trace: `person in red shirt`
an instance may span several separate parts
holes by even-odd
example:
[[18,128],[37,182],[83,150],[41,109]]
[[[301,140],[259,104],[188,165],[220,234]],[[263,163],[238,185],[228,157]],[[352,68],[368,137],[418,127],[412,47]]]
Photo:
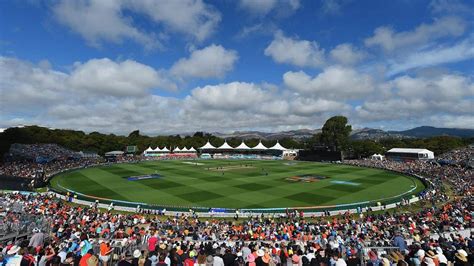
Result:
[[91,257],[92,257],[92,253],[93,253],[92,249],[90,250],[83,256],[82,257],[79,262],[79,266],[88,266],[87,260]]
[[159,238],[158,233],[158,231],[156,231],[154,235],[148,240],[148,248],[150,252],[155,251],[155,248]]

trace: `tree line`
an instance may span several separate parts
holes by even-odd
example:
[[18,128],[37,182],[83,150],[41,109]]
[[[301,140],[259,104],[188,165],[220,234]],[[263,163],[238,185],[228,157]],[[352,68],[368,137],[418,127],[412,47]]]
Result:
[[[55,143],[69,149],[76,151],[85,151],[96,152],[101,155],[109,151],[118,150],[124,150],[126,146],[137,146],[140,152],[149,147],[156,148],[158,145],[160,148],[167,147],[172,149],[176,147],[198,148],[204,145],[208,140],[215,146],[220,146],[226,141],[232,146],[237,146],[241,144],[242,140],[237,138],[224,139],[205,132],[197,132],[192,135],[182,136],[178,135],[158,136],[148,136],[140,134],[139,130],[135,130],[127,136],[123,136],[112,134],[104,134],[97,132],[86,133],[82,131],[58,129],[50,129],[38,126],[26,126],[9,128],[0,133],[0,154],[5,154],[13,143],[31,144],[42,143]],[[304,148],[302,143],[289,138],[284,138],[279,140],[280,144],[288,148],[297,149]],[[249,139],[244,141],[248,146],[252,147],[258,144],[259,139]],[[268,147],[275,144],[277,140],[261,140],[264,145]]]
[[[137,146],[140,152],[149,147],[164,147],[173,148],[177,147],[198,148],[202,146],[209,140],[214,146],[221,146],[225,140],[211,134],[203,132],[197,132],[192,135],[184,136],[177,135],[161,136],[150,136],[142,135],[137,129],[126,136],[111,134],[104,134],[97,132],[86,133],[82,131],[59,129],[53,129],[37,126],[26,126],[9,128],[0,133],[0,154],[5,154],[13,143],[33,144],[40,143],[54,143],[75,151],[85,151],[96,152],[101,155],[111,150],[124,150],[126,146]],[[440,136],[422,139],[415,139],[411,138],[403,139],[359,140],[351,140],[350,135],[352,128],[345,116],[336,116],[327,120],[322,128],[321,132],[306,140],[296,140],[289,138],[279,139],[280,144],[287,148],[298,149],[312,149],[316,146],[327,146],[343,152],[351,157],[360,158],[367,157],[375,153],[383,154],[388,150],[395,147],[426,148],[433,151],[439,155],[452,149],[464,146],[474,142],[474,138],[462,138],[446,136]],[[236,147],[243,141],[238,138],[225,139],[230,145]],[[258,145],[259,139],[250,139],[244,142],[251,147]],[[277,140],[262,140],[263,144],[268,147],[273,146]]]

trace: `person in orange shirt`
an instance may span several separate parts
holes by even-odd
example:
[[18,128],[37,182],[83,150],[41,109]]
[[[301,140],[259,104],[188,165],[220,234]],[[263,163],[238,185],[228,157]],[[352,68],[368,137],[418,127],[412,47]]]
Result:
[[100,244],[100,253],[99,258],[103,265],[106,266],[110,258],[110,256],[113,251],[113,250],[108,242],[109,241],[105,241]]

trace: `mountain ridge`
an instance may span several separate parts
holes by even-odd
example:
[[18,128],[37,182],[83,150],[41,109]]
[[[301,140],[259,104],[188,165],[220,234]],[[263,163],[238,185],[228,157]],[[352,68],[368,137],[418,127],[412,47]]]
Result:
[[[421,126],[406,130],[396,131],[391,130],[387,131],[381,129],[367,128],[356,129],[351,132],[351,139],[372,139],[395,138],[425,138],[437,136],[473,137],[474,137],[474,129],[458,128],[440,128],[429,126]],[[249,131],[235,131],[231,133],[227,133],[211,132],[212,135],[222,138],[226,138],[253,139],[272,140],[286,138],[290,138],[298,140],[311,138],[315,134],[321,132],[321,129],[300,129],[296,130],[283,131],[275,132]]]

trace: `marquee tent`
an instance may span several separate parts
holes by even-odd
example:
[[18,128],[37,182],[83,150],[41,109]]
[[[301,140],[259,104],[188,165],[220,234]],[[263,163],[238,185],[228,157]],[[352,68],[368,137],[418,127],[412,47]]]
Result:
[[274,146],[273,146],[267,149],[272,150],[278,150],[283,151],[287,150],[286,148],[281,145],[278,141],[278,139],[276,143]]
[[242,143],[238,146],[234,149],[236,150],[251,150],[251,148],[246,145],[244,141],[242,141]]
[[232,147],[225,141],[221,146],[216,149],[220,150],[233,150],[234,148]]
[[210,149],[216,149],[216,147],[214,146],[208,141],[205,145],[199,148],[199,149],[203,150]]
[[250,149],[255,150],[268,150],[268,148],[263,145],[261,141],[254,147]]

